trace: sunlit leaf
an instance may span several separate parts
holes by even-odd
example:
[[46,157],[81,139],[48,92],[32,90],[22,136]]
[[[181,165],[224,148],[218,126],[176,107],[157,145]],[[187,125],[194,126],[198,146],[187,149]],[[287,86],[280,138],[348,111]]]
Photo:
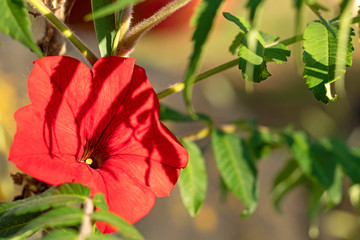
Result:
[[193,118],[195,118],[195,113],[193,109],[191,101],[192,97],[192,86],[195,81],[195,76],[197,72],[200,65],[200,61],[205,43],[208,37],[216,16],[224,0],[203,0],[198,8],[196,13],[194,17],[194,21],[196,26],[192,39],[194,43],[192,52],[189,63],[187,69],[185,79],[185,84],[184,95],[187,108],[188,111]]
[[28,47],[36,54],[40,57],[42,56],[42,52],[35,42],[31,32],[31,28],[28,11],[27,10],[25,1],[21,0],[0,0],[0,30],[3,34],[8,35],[24,44],[24,45]]
[[180,189],[181,197],[184,204],[191,216],[196,216],[204,200],[206,195],[207,185],[207,176],[205,166],[205,161],[202,155],[201,151],[195,143],[188,141],[182,141],[183,146],[188,150],[189,156],[188,165],[181,172],[178,182]]
[[[102,57],[111,55],[113,45],[116,33],[115,22],[115,17],[114,13],[104,17],[101,17],[94,19],[94,23],[96,35],[97,36],[98,44],[101,56]],[[111,5],[110,4],[114,1],[110,0],[91,0],[92,10],[95,13],[100,9],[105,6]]]
[[251,28],[251,25],[245,18],[236,16],[231,14],[227,12],[224,12],[223,15],[226,19],[236,24],[244,33],[248,33]]
[[[331,95],[330,88],[325,85],[335,81],[341,77],[342,74],[346,73],[344,68],[341,74],[336,72],[335,71],[337,55],[337,36],[335,35],[338,31],[337,27],[333,26],[327,27],[319,22],[312,22],[307,27],[304,33],[304,39],[303,50],[304,48],[303,59],[305,66],[303,76],[306,80],[306,83],[313,92],[317,100],[327,103],[336,99]],[[353,51],[352,43],[350,38],[347,46],[346,63],[347,67],[351,65],[351,54]]]
[[212,134],[212,145],[217,166],[224,181],[228,187],[238,198],[244,202],[246,209],[243,213],[244,217],[254,212],[256,208],[258,199],[258,190],[257,171],[253,160],[250,156],[246,143],[237,135],[233,133],[226,133],[216,129],[213,129]]

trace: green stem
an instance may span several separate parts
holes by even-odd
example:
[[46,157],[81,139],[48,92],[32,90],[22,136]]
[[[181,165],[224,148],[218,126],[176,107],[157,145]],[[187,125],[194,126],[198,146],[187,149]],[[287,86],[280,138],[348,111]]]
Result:
[[[207,71],[199,75],[195,78],[195,80],[194,84],[206,78],[235,66],[238,64],[240,58],[237,58]],[[182,82],[173,85],[166,89],[158,93],[158,99],[161,99],[166,97],[174,93],[182,91],[184,88],[184,82]],[[266,45],[266,47],[270,47],[278,44],[282,44],[286,46],[299,42],[303,40],[303,34],[300,34],[281,41],[277,41],[273,43]],[[355,16],[357,17],[352,18],[352,23],[359,23],[360,21],[360,16]],[[340,24],[338,20],[331,22],[331,25],[335,25]]]
[[[194,83],[198,82],[211,76],[228,69],[237,65],[239,61],[239,58],[233,60],[216,67],[207,71],[203,73],[198,75],[195,79]],[[184,82],[179,83],[175,84],[167,89],[162,91],[157,94],[159,100],[167,96],[172,94],[183,90],[185,85]]]
[[95,54],[91,52],[91,51],[85,44],[81,42],[79,38],[73,34],[71,30],[61,21],[42,3],[38,0],[29,0],[29,2],[47,18],[51,23],[55,25],[56,29],[57,27],[61,33],[75,46],[85,57],[89,62],[92,66],[97,60],[97,58]]

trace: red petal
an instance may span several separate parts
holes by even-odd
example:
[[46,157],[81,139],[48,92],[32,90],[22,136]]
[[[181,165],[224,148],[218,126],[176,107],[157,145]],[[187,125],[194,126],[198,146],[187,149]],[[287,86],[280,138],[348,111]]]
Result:
[[177,180],[180,172],[180,169],[167,166],[163,164],[153,161],[149,161],[149,159],[135,155],[120,155],[107,160],[100,168],[100,170],[118,169],[125,173],[130,178],[137,183],[141,185],[145,188],[150,188],[156,197],[164,197],[169,195]]
[[93,85],[91,95],[92,96],[91,103],[86,110],[88,113],[88,117],[84,130],[87,134],[86,136],[88,140],[92,139],[97,141],[111,120],[118,112],[122,103],[127,96],[132,83],[131,78],[133,71],[135,59],[112,57],[104,57],[97,61],[94,66],[94,74]]

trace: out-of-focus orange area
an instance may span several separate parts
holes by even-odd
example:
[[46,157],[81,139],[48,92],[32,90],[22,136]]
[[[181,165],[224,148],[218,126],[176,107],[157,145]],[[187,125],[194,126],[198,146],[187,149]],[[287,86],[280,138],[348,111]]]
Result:
[[[350,196],[344,191],[344,200],[336,210],[321,214],[318,221],[310,222],[307,214],[309,198],[306,188],[300,187],[290,192],[284,199],[281,214],[275,211],[270,194],[274,177],[290,157],[289,151],[285,149],[277,149],[268,157],[257,163],[260,186],[259,205],[254,214],[245,219],[239,217],[245,206],[230,193],[226,199],[222,198],[220,188],[220,176],[214,161],[209,139],[205,139],[198,142],[204,153],[208,176],[208,190],[205,201],[198,216],[191,218],[181,201],[179,191],[176,186],[169,198],[158,199],[151,213],[135,225],[146,239],[170,239],[174,240],[193,239],[215,240],[222,239],[260,240],[264,239],[293,240],[317,239],[321,240],[344,239],[360,239],[359,215],[350,204]],[[360,66],[358,35],[353,40],[355,51],[353,58],[353,66],[346,71],[346,97],[340,95],[337,102],[325,105],[317,101],[301,76],[302,68],[297,69],[297,62],[301,67],[301,55],[296,54],[298,45],[291,45],[292,54],[287,63],[278,65],[274,63],[267,64],[272,77],[258,84],[245,83],[240,71],[235,67],[213,76],[195,85],[193,91],[193,103],[196,110],[211,116],[216,125],[242,119],[257,119],[259,124],[271,127],[282,128],[291,125],[298,129],[302,129],[314,137],[322,137],[337,136],[356,146],[360,146],[359,114],[360,106],[360,84],[358,80]],[[191,41],[194,28],[188,25],[194,5],[182,9],[172,17],[174,22],[164,22],[140,40],[131,56],[136,58],[136,63],[145,68],[148,76],[156,91],[160,91],[175,83],[183,81],[193,45]],[[26,82],[36,56],[20,44],[0,34],[0,123],[7,135],[14,136],[15,124],[12,116],[16,109],[28,103]],[[210,69],[236,58],[228,49],[239,30],[237,26],[219,14],[204,50],[200,72]],[[265,2],[259,28],[264,32],[278,36],[281,40],[294,36],[295,30],[295,16],[294,1],[272,0]],[[82,17],[90,11],[89,1],[77,0],[74,10],[70,18],[70,28],[95,52],[99,55],[95,34],[92,26],[82,21]],[[11,190],[7,167],[7,150],[0,126],[0,172],[1,182],[0,196],[3,200]],[[161,0],[146,0],[135,8],[134,21],[139,21],[159,8]],[[205,126],[200,123],[190,124],[165,122],[179,138],[195,132]],[[222,10],[248,19],[247,1],[227,0]],[[161,102],[185,113],[184,101],[181,92],[165,98]],[[331,19],[337,15],[339,1],[331,0],[317,1],[331,9],[322,16]],[[32,26],[38,39],[42,36],[39,30],[43,28],[40,18],[35,18]],[[69,43],[67,55],[84,60]],[[309,9],[305,9],[306,23],[317,18]],[[360,189],[353,189],[352,197],[360,197]]]

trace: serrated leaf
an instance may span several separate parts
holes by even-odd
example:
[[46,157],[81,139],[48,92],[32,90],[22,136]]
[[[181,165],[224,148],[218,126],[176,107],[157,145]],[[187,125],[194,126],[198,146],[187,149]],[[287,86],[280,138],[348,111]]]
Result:
[[235,54],[237,50],[240,46],[242,42],[243,38],[244,40],[245,34],[243,32],[239,32],[233,41],[229,48],[229,51],[233,54]]
[[274,62],[278,64],[280,64],[286,62],[287,62],[287,57],[291,56],[290,55],[290,50],[285,45],[281,44],[276,44],[276,45],[266,48],[265,47],[264,58],[266,62]]
[[286,165],[284,167],[277,175],[274,180],[272,191],[271,196],[272,194],[273,203],[275,207],[279,212],[280,210],[280,205],[284,197],[288,192],[306,181],[306,179],[303,173],[300,169],[299,166],[296,161],[292,159],[292,160],[288,161]]
[[227,12],[224,12],[223,15],[226,19],[234,23],[245,33],[249,32],[249,30],[251,29],[251,25],[247,20],[246,22],[245,18],[236,16],[231,14]]
[[40,49],[35,42],[31,32],[31,28],[30,24],[29,15],[27,11],[25,2],[22,0],[0,0],[0,30],[4,35],[9,35],[31,49],[34,53],[38,55],[38,57],[42,57],[42,53]]
[[94,213],[90,218],[94,221],[99,221],[107,223],[109,223],[113,226],[117,228],[118,233],[122,234],[125,238],[126,237],[133,239],[144,239],[142,235],[137,231],[135,227],[124,220],[118,216],[109,212],[103,211],[99,211]]
[[304,173],[308,178],[312,180],[317,181],[325,188],[323,189],[327,189],[334,183],[336,163],[333,159],[333,153],[328,149],[324,146],[319,143],[311,142],[306,135],[302,132],[295,132],[291,136],[287,136],[286,140],[290,148],[295,159]]
[[246,216],[254,212],[256,208],[258,199],[258,190],[257,171],[253,160],[250,156],[247,145],[244,140],[234,133],[226,133],[216,129],[213,129],[212,134],[212,144],[217,166],[224,181],[230,190],[244,203],[246,208],[242,215]]
[[78,240],[79,238],[79,233],[74,230],[70,229],[58,229],[45,233],[47,234],[40,239],[41,240],[65,240],[63,239],[70,240]]
[[[303,58],[305,65],[303,76],[306,80],[306,84],[308,84],[309,89],[313,90],[313,92],[317,100],[327,103],[334,100],[325,85],[335,81],[341,77],[341,74],[345,74],[345,68],[340,75],[340,73],[335,74],[337,46],[337,35],[338,30],[336,26],[325,27],[321,22],[311,22],[306,28],[303,36],[304,40],[303,49],[304,49]],[[350,37],[347,49],[346,60],[347,65],[351,64],[351,54],[353,49]]]
[[192,52],[188,66],[186,71],[185,80],[184,96],[187,109],[191,116],[196,119],[195,114],[192,105],[192,86],[195,81],[195,75],[197,72],[199,67],[203,49],[206,41],[208,37],[216,16],[224,0],[203,0],[198,8],[194,16],[196,28],[192,37],[194,43]]
[[[191,122],[195,121],[191,116],[179,112],[163,104],[160,104],[160,115],[159,120],[162,121],[167,120],[174,121],[187,122]],[[211,118],[203,114],[198,114],[198,117],[200,117],[196,120],[202,120],[207,122],[211,122]]]
[[[113,46],[116,33],[115,22],[115,17],[114,13],[104,17],[100,17],[95,19],[94,20],[95,31],[101,56],[101,57],[110,56],[112,51],[112,46]],[[113,1],[111,0],[91,0],[92,11],[95,13],[100,9],[103,7],[109,6]]]
[[207,185],[207,176],[205,166],[205,161],[202,155],[201,151],[195,143],[188,141],[180,141],[187,150],[189,154],[189,159],[188,164],[185,169],[181,170],[180,176],[178,180],[178,183],[180,190],[182,200],[186,208],[191,216],[196,216],[204,200],[206,195]]
[[116,1],[111,4],[103,6],[103,7],[97,9],[95,13],[94,11],[93,14],[89,14],[84,17],[85,20],[88,21],[95,19],[101,18],[122,10],[130,5],[134,5],[145,0],[122,0],[120,1]]
[[21,240],[26,238],[32,235],[38,231],[45,228],[54,227],[74,226],[80,224],[84,215],[84,213],[81,209],[72,207],[60,207],[62,208],[57,208],[49,211],[37,217],[32,220],[17,232],[9,237],[13,240]]

